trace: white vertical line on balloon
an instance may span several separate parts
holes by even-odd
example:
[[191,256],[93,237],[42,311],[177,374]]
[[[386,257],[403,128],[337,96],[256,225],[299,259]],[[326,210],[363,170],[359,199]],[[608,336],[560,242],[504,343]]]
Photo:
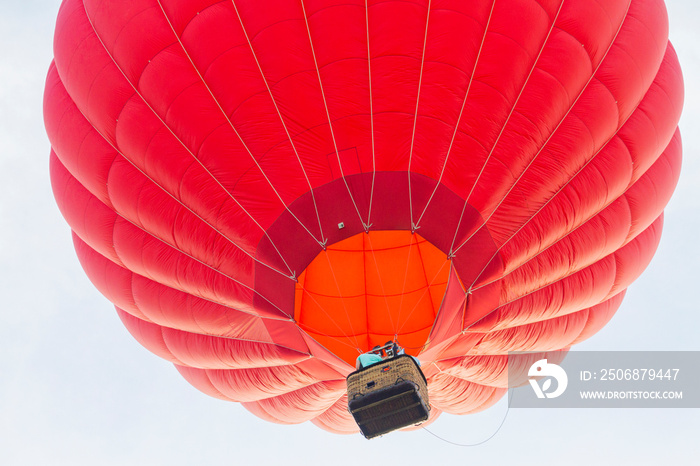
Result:
[[[309,188],[316,215],[321,236],[321,240],[316,239],[315,237],[299,219],[293,214],[289,208],[285,205],[286,209],[313,238],[325,249],[326,245],[326,240],[324,236],[321,222],[315,198],[314,191],[289,131],[266,78],[246,30],[239,12],[234,0],[231,0],[233,6],[240,23],[241,29],[246,39],[252,55],[259,70],[263,81],[271,99],[273,105],[279,117],[284,130],[289,140],[294,153],[298,161],[303,174]],[[281,201],[283,199],[277,194]],[[270,182],[270,186],[274,189]],[[222,108],[222,112],[225,113]]]
[[365,308],[365,322],[368,324],[365,326],[366,330],[366,338],[369,343],[369,325],[370,313],[369,308],[370,310],[368,295],[368,286],[367,263],[367,258],[366,237],[369,237],[368,233],[367,235],[362,235],[362,245],[363,279],[364,300]]
[[413,221],[413,209],[411,187],[411,169],[414,146],[417,121],[422,83],[428,34],[431,6],[431,0],[428,0],[423,44],[417,94],[412,131],[411,143],[410,144],[408,166],[407,172],[408,182],[409,205],[409,209],[411,228],[412,233],[417,229],[417,225]]
[[[297,281],[295,284],[295,295],[294,300],[295,308],[294,313],[295,311],[294,318],[297,323],[297,316],[299,321],[301,318],[301,314],[304,307],[304,294],[305,296],[304,284],[309,274],[308,271],[308,266],[306,270],[305,269],[306,274],[304,275],[304,272],[300,273],[300,277],[297,277]],[[301,289],[301,296],[298,303],[299,315],[296,315],[297,303],[296,294],[297,288]],[[302,274],[304,278],[302,281]]]
[[307,16],[304,4],[304,0],[300,0],[301,6],[306,28],[313,60],[318,80],[320,90],[327,118],[330,132],[339,167],[340,173],[346,188],[359,219],[362,224],[364,229],[367,230],[368,224],[364,222],[346,179],[340,158],[331,118],[326,97],[314,48]]
[[[409,240],[408,250],[407,254],[406,265],[404,269],[404,276],[401,293],[401,296],[398,309],[397,320],[397,326],[394,327],[394,333],[398,335],[398,328],[396,327],[401,323],[401,318],[402,308],[404,300],[409,267],[413,243],[413,240],[416,234],[411,233]],[[417,238],[416,240],[416,248],[417,246]]]
[[506,119],[501,126],[500,131],[472,187],[465,201],[460,219],[455,231],[451,247],[450,248],[450,253],[453,254],[463,246],[478,230],[473,233],[455,250],[454,247],[464,213],[471,197],[484,172],[486,167],[491,159],[494,152],[509,122],[534,72],[551,35],[556,25],[556,23],[563,8],[564,0],[562,0],[548,32],[518,95]]
[[416,223],[416,226],[420,227],[420,223],[442,181],[459,127],[474,78],[476,71],[482,52],[495,6],[496,0],[494,0],[485,26],[483,35],[469,81],[458,117],[450,142],[440,174],[439,178],[421,214]]
[[[426,270],[426,264],[420,249],[420,243],[417,239],[416,244],[416,252],[418,256],[418,259],[420,263],[420,267],[423,273],[423,277],[427,288],[430,299],[431,309],[432,307],[434,315],[436,318],[438,313],[439,309],[435,309],[434,303],[432,297],[432,293],[430,293],[428,277]],[[427,242],[427,240],[424,240],[423,243]],[[448,277],[449,280],[449,274]]]
[[365,16],[366,30],[367,52],[368,76],[369,101],[370,117],[371,148],[372,152],[372,179],[369,204],[367,226],[367,230],[371,225],[371,215],[373,200],[373,195],[375,183],[376,169],[375,143],[374,128],[373,96],[372,83],[371,59],[370,46],[369,20],[368,7],[368,1],[365,0]]
[[[179,204],[224,238],[251,258],[256,262],[280,274],[289,278],[293,277],[293,272],[280,253],[280,257],[287,268],[290,275],[258,259],[225,235],[166,189],[145,173],[138,165],[128,158],[120,151],[116,148],[116,140],[114,144],[103,134],[97,128],[80,109],[78,109],[83,116],[108,144],[128,162],[154,184],[161,189],[169,196]],[[185,150],[212,178],[217,184],[221,185],[187,146],[166,123],[138,90],[136,86],[129,80],[126,74],[112,55],[96,29],[86,9],[85,10],[85,15],[92,28],[93,32],[114,65],[135,93],[161,123],[166,130],[180,143]],[[256,225],[267,235],[259,224],[243,206],[222,186],[224,190],[241,209],[243,212],[247,214]],[[270,239],[271,244],[277,249]]]
[[[369,233],[366,237],[370,247],[369,249],[377,272],[379,283],[387,310],[387,315],[389,316],[392,328],[396,327],[393,321],[391,314],[390,306],[388,300],[385,288],[383,284],[382,275],[378,263],[373,245],[371,240],[371,236]],[[363,246],[364,248],[364,241]]]
[[[326,250],[320,253],[320,254],[324,255],[328,263],[329,268],[331,272],[332,277],[338,291],[344,312],[351,330],[351,333],[355,341],[356,347],[359,348],[360,346],[357,339],[357,335],[355,331],[354,326],[350,317],[338,280],[333,268],[329,255]],[[344,335],[348,336],[347,334]]]

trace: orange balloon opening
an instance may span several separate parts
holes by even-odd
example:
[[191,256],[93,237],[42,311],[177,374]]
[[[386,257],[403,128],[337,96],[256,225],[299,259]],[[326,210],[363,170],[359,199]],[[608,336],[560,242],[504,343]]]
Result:
[[373,231],[353,236],[330,246],[316,257],[299,277],[295,292],[295,320],[301,328],[332,352],[353,366],[358,354],[395,338],[411,354],[418,354],[427,339],[444,297],[450,270],[450,261],[445,254],[419,235],[406,231]]

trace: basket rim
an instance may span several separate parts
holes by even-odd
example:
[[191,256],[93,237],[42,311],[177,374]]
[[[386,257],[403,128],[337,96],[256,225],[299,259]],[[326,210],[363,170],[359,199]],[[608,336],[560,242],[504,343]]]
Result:
[[419,365],[415,360],[413,356],[405,354],[401,354],[393,357],[385,359],[380,362],[375,363],[358,370],[351,372],[346,378],[346,382],[353,376],[367,371],[376,367],[376,366],[381,365],[404,358],[410,360],[415,367],[427,386],[427,380],[421,369]]

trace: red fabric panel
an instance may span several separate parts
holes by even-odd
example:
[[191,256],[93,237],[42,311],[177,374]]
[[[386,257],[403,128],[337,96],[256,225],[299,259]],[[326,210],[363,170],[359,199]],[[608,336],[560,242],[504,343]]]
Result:
[[187,332],[162,326],[144,321],[118,309],[120,318],[129,331],[144,346],[156,354],[174,363],[200,369],[243,369],[279,366],[297,363],[308,358],[307,354],[300,353],[272,343],[226,338],[198,333]]
[[525,354],[521,356],[511,356],[510,362],[507,355],[470,356],[443,360],[437,363],[442,372],[453,377],[482,385],[504,388],[513,386],[512,381],[519,377],[514,372],[519,368],[526,376],[529,368],[535,361],[545,358],[554,364],[564,359],[567,351],[555,351],[557,352],[535,353]]
[[[52,63],[48,72],[44,102],[44,108],[46,131],[52,143],[52,156],[57,156],[65,167],[79,183],[103,203],[113,209],[109,198],[107,182],[109,171],[117,153],[88,122],[75,106],[59,77],[54,63]],[[58,202],[65,196],[54,194]]]
[[439,374],[430,379],[428,384],[429,390],[429,396],[431,404],[441,411],[451,414],[457,414],[462,415],[475,413],[486,409],[494,404],[506,393],[507,389],[491,387],[472,383],[446,374]]
[[425,358],[429,358],[432,352],[440,351],[442,345],[452,343],[451,338],[454,335],[460,333],[463,327],[464,311],[466,305],[467,297],[464,290],[454,269],[451,269],[447,288],[445,291],[441,306],[430,333],[428,346],[422,351],[429,354],[420,357]]
[[588,316],[588,320],[580,335],[572,342],[572,345],[579,343],[591,337],[606,325],[613,316],[619,307],[626,292],[622,292],[617,295],[589,309]]
[[231,401],[244,402],[255,401],[277,396],[316,384],[317,380],[294,366],[282,366],[266,367],[250,369],[220,370],[207,370],[192,368],[187,369],[189,373],[199,373],[198,379],[206,379],[223,395]]
[[[330,382],[323,382],[278,396],[261,400],[254,402],[258,407],[278,422],[286,424],[294,424],[304,422],[315,418],[324,412],[338,400],[346,391],[345,380]],[[244,407],[248,408],[251,403],[243,403]]]
[[358,433],[359,429],[353,418],[348,411],[348,405],[347,394],[345,393],[328,409],[311,420],[316,426],[333,433],[340,434],[351,434]]

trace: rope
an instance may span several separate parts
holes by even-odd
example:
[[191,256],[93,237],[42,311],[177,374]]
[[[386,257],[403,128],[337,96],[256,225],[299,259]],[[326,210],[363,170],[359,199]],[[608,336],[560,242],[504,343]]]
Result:
[[[371,237],[368,233],[366,236],[370,246],[370,251],[372,255],[373,260],[379,281],[380,286],[387,310],[387,314],[389,315],[392,329],[396,327],[396,326],[391,315],[390,307],[388,301],[386,292],[383,284],[381,271],[380,271],[375,253],[371,240]],[[364,248],[364,242],[363,245]]]
[[420,69],[417,94],[412,132],[411,142],[409,152],[409,156],[407,173],[408,181],[409,203],[409,207],[411,227],[411,231],[414,232],[417,228],[414,223],[412,198],[411,189],[411,171],[412,159],[414,147],[418,113],[424,68],[426,47],[427,43],[431,6],[431,1],[429,0],[427,7],[426,21],[424,35],[423,46]]
[[373,195],[375,183],[376,169],[375,144],[374,131],[373,102],[372,80],[371,67],[371,58],[370,49],[369,30],[368,7],[367,0],[365,0],[365,10],[366,30],[367,50],[368,72],[369,106],[370,116],[371,150],[372,148],[372,180],[367,223],[365,226],[365,231],[368,231],[369,227],[371,227],[371,215],[373,199]]
[[[346,306],[345,300],[342,295],[337,277],[334,271],[329,255],[324,251],[320,254],[322,254],[326,257],[332,277],[338,291],[342,305],[354,339],[356,347],[360,347],[357,339],[357,335],[354,331],[353,323]],[[350,336],[344,333],[346,337]]]
[[[395,326],[392,318],[392,326],[395,334],[399,334],[399,330],[396,326],[401,323],[401,316],[406,290],[406,284],[409,272],[410,260],[411,256],[411,252],[413,244],[413,240],[415,235],[412,233],[410,237],[407,256],[405,269],[403,282],[402,286],[401,297],[399,305],[397,320],[398,321]],[[416,240],[416,246],[418,243],[416,238]],[[427,279],[426,282],[427,285]]]
[[425,427],[421,427],[424,431],[444,442],[455,446],[462,447],[471,447],[478,446],[484,444],[489,441],[499,433],[504,424],[509,412],[512,399],[512,390],[509,390],[508,402],[506,410],[501,422],[497,428],[490,436],[483,440],[475,443],[459,443],[454,441],[448,440],[436,434]]

